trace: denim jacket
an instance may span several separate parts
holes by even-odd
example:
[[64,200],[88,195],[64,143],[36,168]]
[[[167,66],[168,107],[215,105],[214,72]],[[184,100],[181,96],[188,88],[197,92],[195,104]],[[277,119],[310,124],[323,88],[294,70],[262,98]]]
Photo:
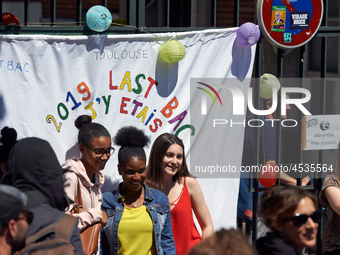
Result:
[[[170,209],[168,199],[165,194],[160,191],[153,189],[143,185],[145,189],[145,194],[144,203],[152,219],[154,231],[156,250],[158,255],[171,255],[176,254],[175,243],[173,238]],[[118,254],[119,249],[118,244],[118,228],[124,209],[124,203],[120,193],[121,183],[118,189],[112,192],[107,192],[103,194],[103,198],[102,209],[106,212],[108,217],[106,225],[102,228],[101,239],[101,254],[105,255],[108,254]]]

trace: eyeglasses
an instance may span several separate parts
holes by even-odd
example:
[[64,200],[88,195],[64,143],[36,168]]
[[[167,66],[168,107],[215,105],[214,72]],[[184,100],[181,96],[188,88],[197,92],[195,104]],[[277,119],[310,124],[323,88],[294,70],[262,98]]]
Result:
[[33,219],[34,216],[32,212],[28,211],[24,211],[20,214],[22,214],[22,216],[20,216],[15,219],[16,221],[21,220],[26,220],[28,224],[31,224],[33,220]]
[[320,221],[321,217],[322,216],[321,211],[314,211],[313,213],[309,215],[305,214],[298,214],[291,216],[293,217],[287,218],[285,219],[288,220],[292,221],[293,225],[298,226],[303,226],[307,221],[309,217],[316,223]]
[[88,146],[87,147],[87,148],[94,152],[97,158],[102,158],[105,153],[107,157],[110,157],[115,151],[116,150],[112,147],[110,147],[110,148],[106,150],[102,148],[95,148],[93,149]]

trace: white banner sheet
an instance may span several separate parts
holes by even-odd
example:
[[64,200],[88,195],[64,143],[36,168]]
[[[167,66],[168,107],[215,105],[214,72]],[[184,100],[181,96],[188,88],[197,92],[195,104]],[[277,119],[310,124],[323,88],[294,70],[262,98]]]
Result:
[[[130,125],[143,129],[152,141],[163,132],[176,133],[184,142],[189,163],[190,156],[190,140],[201,135],[198,130],[192,135],[193,127],[190,123],[190,98],[198,97],[202,90],[196,90],[197,95],[190,95],[190,78],[236,78],[241,81],[251,77],[256,46],[246,47],[239,45],[236,40],[236,28],[189,32],[129,35],[59,36],[37,35],[0,35],[0,128],[7,126],[15,128],[18,133],[18,139],[35,136],[49,141],[54,149],[61,164],[70,156],[79,156],[77,141],[78,130],[74,125],[75,118],[83,114],[92,115],[93,121],[103,124],[114,137],[120,127]],[[198,178],[214,221],[215,229],[236,226],[236,210],[239,180],[230,178]],[[176,39],[186,47],[186,57],[178,63],[168,64],[158,56],[160,45],[171,39]],[[243,141],[243,126],[242,131],[225,137],[230,140],[220,142],[229,144],[234,154],[228,155],[221,153],[220,157],[234,162],[236,154],[240,167]],[[117,169],[117,153],[110,158],[104,170],[107,182],[104,189],[109,190],[115,188],[120,179]],[[148,155],[151,146],[145,149]],[[233,102],[224,102],[231,106]]]

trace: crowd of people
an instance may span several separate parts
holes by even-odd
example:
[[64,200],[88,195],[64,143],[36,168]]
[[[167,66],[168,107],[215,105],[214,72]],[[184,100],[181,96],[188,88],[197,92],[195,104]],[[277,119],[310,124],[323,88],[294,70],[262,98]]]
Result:
[[[131,126],[122,127],[112,139],[110,133],[102,124],[92,122],[91,116],[83,115],[76,118],[75,125],[78,129],[78,143],[81,156],[67,159],[61,166],[51,146],[47,141],[34,137],[17,140],[12,144],[6,159],[6,167],[0,183],[0,254],[4,255],[22,252],[31,243],[57,240],[65,238],[66,244],[73,248],[71,254],[88,254],[82,239],[82,233],[91,226],[97,223],[102,223],[101,232],[94,242],[98,245],[92,254],[163,254],[197,255],[248,254],[258,255],[304,254],[305,249],[316,245],[318,227],[322,214],[317,201],[326,209],[328,218],[323,239],[325,251],[327,255],[340,253],[340,215],[339,202],[340,182],[339,173],[326,177],[319,199],[309,190],[296,186],[282,185],[269,188],[261,195],[258,209],[260,219],[269,232],[258,238],[252,245],[241,230],[231,229],[221,229],[215,232],[212,219],[199,184],[189,171],[186,161],[184,144],[177,136],[167,133],[159,135],[152,144],[150,155],[146,155],[144,148],[149,145],[150,139],[143,131]],[[117,171],[122,180],[117,189],[102,194],[101,187],[104,182],[103,170],[107,162],[115,151],[114,146],[119,146]],[[56,223],[64,225],[68,232],[64,236],[58,229]],[[76,211],[79,195],[82,199],[82,211]],[[194,216],[199,224],[194,223]]]

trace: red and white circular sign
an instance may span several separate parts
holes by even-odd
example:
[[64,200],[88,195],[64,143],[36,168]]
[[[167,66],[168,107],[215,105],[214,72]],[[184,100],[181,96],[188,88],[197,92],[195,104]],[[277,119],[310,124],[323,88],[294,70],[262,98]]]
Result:
[[323,15],[323,0],[259,0],[257,7],[257,17],[261,31],[266,39],[275,46],[284,49],[290,49],[297,48],[305,44],[312,39],[317,32],[321,24]]

